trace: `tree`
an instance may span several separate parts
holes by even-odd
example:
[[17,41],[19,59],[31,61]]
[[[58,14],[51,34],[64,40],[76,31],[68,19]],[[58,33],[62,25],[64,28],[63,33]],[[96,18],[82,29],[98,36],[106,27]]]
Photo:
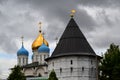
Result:
[[48,80],[58,80],[58,77],[57,79],[56,74],[54,70],[52,70],[49,76]]
[[111,44],[109,48],[103,56],[103,58],[100,63],[99,70],[100,68],[100,80],[120,80],[120,76],[119,78],[120,74],[120,50],[118,45]]
[[26,80],[26,76],[25,78],[24,73],[21,72],[22,70],[20,66],[15,66],[12,70],[12,71],[9,76],[7,80]]

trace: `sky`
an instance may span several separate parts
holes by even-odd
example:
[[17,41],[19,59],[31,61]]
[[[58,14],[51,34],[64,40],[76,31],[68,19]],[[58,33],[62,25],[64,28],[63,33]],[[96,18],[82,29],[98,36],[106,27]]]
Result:
[[49,43],[51,51],[51,54],[53,50],[54,50],[56,42],[55,38],[57,37],[60,38],[66,26],[70,19],[70,11],[75,8],[76,12],[74,18],[83,33],[92,47],[96,53],[96,54],[101,55],[101,53],[103,53],[108,49],[110,44],[113,43],[117,45],[120,45],[120,35],[119,37],[120,31],[120,4],[120,0],[0,0],[0,78],[7,78],[10,72],[10,68],[17,64],[17,58],[16,54],[19,49],[20,49],[21,45],[21,36],[24,36],[24,44],[25,48],[29,51],[29,62],[31,62],[31,58],[32,52],[31,47],[32,43],[36,38],[38,34],[39,28],[37,23],[42,22],[42,30],[45,34],[45,38]]

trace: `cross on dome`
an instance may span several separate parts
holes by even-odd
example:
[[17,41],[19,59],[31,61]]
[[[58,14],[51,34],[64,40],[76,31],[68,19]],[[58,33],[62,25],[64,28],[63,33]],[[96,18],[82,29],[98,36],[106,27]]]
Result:
[[39,22],[38,24],[39,28],[39,32],[41,33],[42,22]]
[[23,47],[23,38],[25,37],[21,36],[22,44]]

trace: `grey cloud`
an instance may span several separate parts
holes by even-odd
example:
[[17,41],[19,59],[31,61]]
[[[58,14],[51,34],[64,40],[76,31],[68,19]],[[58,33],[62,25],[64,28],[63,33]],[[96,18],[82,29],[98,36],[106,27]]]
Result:
[[10,36],[6,36],[8,35],[3,33],[1,34],[0,35],[0,41],[1,43],[0,48],[2,48],[5,52],[6,53],[14,53],[16,52],[12,52],[15,51],[17,50],[16,44],[14,40],[13,39],[12,41]]

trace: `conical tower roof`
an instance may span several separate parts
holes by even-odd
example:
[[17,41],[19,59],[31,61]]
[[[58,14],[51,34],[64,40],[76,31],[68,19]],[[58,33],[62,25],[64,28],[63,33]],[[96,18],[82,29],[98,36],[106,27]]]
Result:
[[90,45],[89,44],[87,40],[81,31],[73,18],[72,16],[67,26],[60,39],[56,47],[51,56],[51,58],[54,57],[64,56],[71,55],[79,55],[92,56],[96,56],[95,52],[94,51]]

